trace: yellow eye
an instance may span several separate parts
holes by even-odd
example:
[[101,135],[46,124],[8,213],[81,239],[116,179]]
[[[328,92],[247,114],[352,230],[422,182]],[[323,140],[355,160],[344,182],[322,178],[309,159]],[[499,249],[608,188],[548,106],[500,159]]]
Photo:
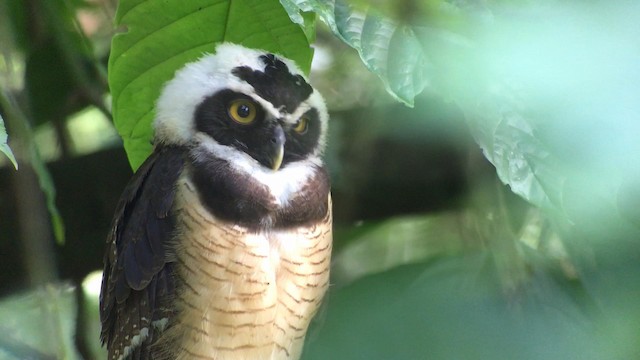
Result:
[[304,134],[307,130],[308,126],[308,121],[309,121],[307,117],[301,117],[294,126],[293,129],[296,132],[300,134]]
[[244,99],[240,99],[232,101],[228,109],[229,116],[236,122],[240,124],[246,125],[251,124],[255,120],[256,116],[256,107],[254,103],[248,100]]

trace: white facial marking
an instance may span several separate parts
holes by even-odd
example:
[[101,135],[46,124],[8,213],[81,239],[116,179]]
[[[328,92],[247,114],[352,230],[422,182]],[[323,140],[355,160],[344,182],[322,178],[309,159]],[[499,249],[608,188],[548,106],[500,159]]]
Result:
[[315,172],[315,168],[321,166],[321,161],[319,157],[312,156],[304,160],[290,163],[276,172],[263,166],[249,155],[230,146],[221,145],[206,134],[199,133],[195,135],[198,142],[198,149],[204,149],[207,153],[199,152],[195,153],[196,157],[213,155],[222,159],[227,160],[231,167],[238,172],[248,175],[267,187],[278,205],[286,205],[293,195],[300,190],[303,186]]
[[[249,49],[239,45],[228,43],[221,43],[216,48],[216,55],[208,54],[196,61],[188,64],[176,72],[173,79],[167,82],[156,104],[156,114],[154,122],[155,140],[162,143],[182,145],[188,144],[195,134],[193,116],[196,108],[205,98],[225,89],[229,89],[249,96],[262,106],[267,113],[276,118],[280,118],[285,114],[269,102],[257,95],[254,88],[249,84],[235,76],[231,71],[235,68],[244,66],[255,70],[264,71],[265,65],[260,58],[267,51]],[[307,101],[310,106],[317,107],[320,113],[326,112],[324,102],[315,90]],[[290,60],[278,55],[279,59],[285,63],[292,74],[302,75],[306,82],[307,79],[298,67]]]

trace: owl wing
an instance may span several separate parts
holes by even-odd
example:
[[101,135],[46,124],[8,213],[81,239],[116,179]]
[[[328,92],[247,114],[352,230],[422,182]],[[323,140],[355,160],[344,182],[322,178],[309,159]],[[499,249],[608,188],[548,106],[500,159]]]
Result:
[[175,147],[158,147],[137,171],[125,189],[119,201],[107,242],[100,302],[100,314],[102,327],[101,338],[108,349],[108,359],[115,360],[120,358],[139,359],[149,359],[149,346],[155,341],[154,332],[165,326],[173,311],[171,303],[174,286],[172,257],[168,246],[175,226],[172,210],[175,193],[175,185],[184,165],[185,150]]

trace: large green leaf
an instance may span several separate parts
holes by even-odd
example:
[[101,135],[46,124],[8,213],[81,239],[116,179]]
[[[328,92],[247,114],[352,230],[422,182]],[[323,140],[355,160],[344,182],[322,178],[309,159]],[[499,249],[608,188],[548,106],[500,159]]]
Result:
[[121,0],[116,17],[116,23],[124,32],[114,37],[109,62],[109,80],[113,101],[113,111],[115,124],[123,140],[132,167],[136,169],[150,153],[152,134],[151,123],[154,117],[154,105],[163,84],[184,64],[214,51],[215,44],[222,42],[234,42],[248,47],[259,48],[282,54],[296,61],[304,71],[309,71],[312,54],[307,38],[300,26],[292,22],[278,0],[195,0],[191,1],[171,0],[166,1],[150,0]]
[[0,151],[6,155],[10,160],[15,168],[17,169],[18,167],[15,157],[8,144],[8,137],[4,124],[4,119],[3,121],[1,114],[0,116]]
[[[638,353],[638,344],[629,334],[617,341],[616,336],[632,329],[631,321],[622,329],[611,332],[604,331],[612,323],[621,324],[620,319],[597,318],[585,292],[573,282],[555,273],[536,271],[532,276],[529,290],[519,299],[506,300],[500,286],[499,274],[489,253],[442,257],[433,261],[398,267],[392,270],[366,277],[347,287],[330,290],[325,312],[320,314],[318,327],[310,331],[304,350],[303,359],[369,360],[452,359],[482,360],[487,359],[623,359]],[[637,318],[639,308],[635,305],[633,314]],[[619,352],[620,357],[611,355],[612,350]],[[617,295],[628,295],[624,290]]]
[[[380,78],[389,93],[397,99],[408,105],[412,106],[414,97],[424,89],[428,81],[426,73],[427,65],[427,58],[413,30],[409,27],[400,25],[378,14],[374,10],[360,11],[349,4],[344,0],[332,0],[328,1],[314,0],[280,0],[289,8],[295,7],[304,12],[312,11],[317,13],[337,37],[357,51],[366,67]],[[289,11],[293,20],[299,19],[299,14]]]

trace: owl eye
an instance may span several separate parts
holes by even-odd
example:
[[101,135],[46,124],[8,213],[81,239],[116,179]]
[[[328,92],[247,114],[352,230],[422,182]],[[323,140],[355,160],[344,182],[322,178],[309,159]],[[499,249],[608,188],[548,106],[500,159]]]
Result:
[[246,125],[250,124],[255,120],[257,111],[254,103],[248,100],[244,99],[241,99],[232,101],[228,109],[229,116],[236,122],[240,124]]
[[307,117],[302,117],[294,124],[293,129],[294,131],[300,134],[302,134],[306,133],[308,126],[308,121],[309,121]]

